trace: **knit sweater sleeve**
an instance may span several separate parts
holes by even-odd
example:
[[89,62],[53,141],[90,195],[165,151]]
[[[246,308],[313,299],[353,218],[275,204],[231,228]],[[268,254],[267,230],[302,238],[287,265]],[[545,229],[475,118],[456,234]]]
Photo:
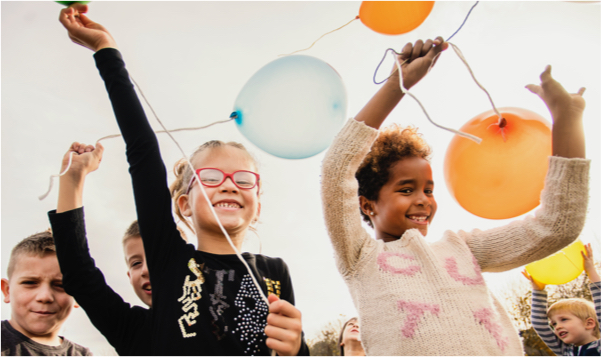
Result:
[[475,230],[469,233],[460,231],[459,235],[463,237],[478,261],[483,271],[493,272],[504,271],[518,267],[543,258],[558,251],[573,242],[579,235],[585,223],[588,199],[588,185],[590,160],[582,159],[569,159],[555,156],[549,158],[549,165],[544,188],[541,194],[541,203],[533,216],[529,216],[522,220],[514,221],[507,225],[485,231]]
[[534,329],[539,336],[554,353],[558,355],[562,355],[563,342],[555,335],[548,323],[547,314],[547,294],[545,290],[532,290],[531,317],[531,322]]
[[358,197],[358,184],[354,176],[357,169],[369,151],[379,132],[369,127],[363,123],[350,119],[333,141],[325,157],[322,165],[321,188],[322,202],[326,226],[336,254],[337,265],[340,272],[345,277],[351,275],[357,270],[362,252],[374,246],[374,241],[361,225],[361,218]]

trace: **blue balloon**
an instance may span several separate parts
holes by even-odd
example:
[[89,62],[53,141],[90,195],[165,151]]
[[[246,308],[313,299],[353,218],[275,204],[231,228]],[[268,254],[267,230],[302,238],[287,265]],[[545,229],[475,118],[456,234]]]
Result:
[[314,57],[303,55],[292,55],[275,60],[267,64],[254,74],[243,87],[235,101],[234,108],[238,128],[246,138],[261,149],[275,156],[288,159],[300,159],[314,156],[327,148],[346,120],[347,97],[345,87],[339,74],[329,65],[323,61]]

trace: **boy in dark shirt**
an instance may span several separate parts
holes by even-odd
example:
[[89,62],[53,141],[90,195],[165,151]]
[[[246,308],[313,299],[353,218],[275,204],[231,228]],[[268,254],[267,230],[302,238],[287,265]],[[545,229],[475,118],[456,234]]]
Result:
[[11,319],[2,321],[1,333],[2,337],[1,355],[12,355],[85,356],[92,355],[89,349],[72,342],[59,335],[60,328],[66,320],[75,304],[73,297],[68,295],[63,288],[63,279],[57,259],[51,231],[47,230],[33,235],[23,240],[16,245],[11,252],[7,271],[8,279],[3,278],[1,284],[5,302],[11,304]]

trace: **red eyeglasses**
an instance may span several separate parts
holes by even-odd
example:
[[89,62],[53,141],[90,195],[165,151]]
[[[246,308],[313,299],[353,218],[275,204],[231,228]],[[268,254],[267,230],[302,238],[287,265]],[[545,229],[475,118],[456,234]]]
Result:
[[197,176],[200,178],[200,182],[205,186],[210,187],[215,187],[219,186],[229,177],[236,187],[243,189],[251,189],[257,186],[260,178],[259,174],[250,171],[242,170],[236,171],[232,173],[226,173],[219,169],[215,168],[200,168],[195,171],[195,173],[190,182],[187,189],[186,194],[188,194],[192,187],[192,185]]

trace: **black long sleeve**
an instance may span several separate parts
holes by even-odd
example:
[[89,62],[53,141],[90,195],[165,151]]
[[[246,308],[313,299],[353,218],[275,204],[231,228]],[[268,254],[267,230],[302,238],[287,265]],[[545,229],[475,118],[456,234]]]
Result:
[[137,306],[132,306],[124,301],[106,282],[102,273],[95,265],[94,261],[89,252],[85,229],[84,212],[83,207],[77,209],[57,214],[55,210],[48,213],[53,233],[57,255],[63,278],[63,285],[66,292],[73,297],[84,310],[92,323],[106,338],[109,343],[113,346],[119,355],[151,355],[150,342],[151,310]]

